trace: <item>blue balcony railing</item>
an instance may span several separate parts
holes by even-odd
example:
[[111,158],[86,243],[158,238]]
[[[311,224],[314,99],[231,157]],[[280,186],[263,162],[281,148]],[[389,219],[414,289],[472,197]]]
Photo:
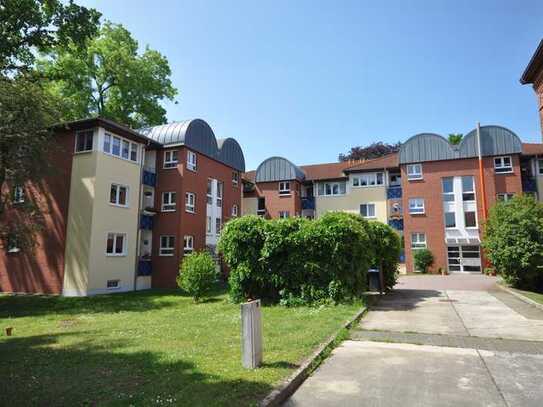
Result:
[[522,184],[523,192],[537,192],[537,186],[536,179],[532,177],[523,177],[522,180]]
[[150,260],[139,260],[138,267],[138,276],[150,276],[152,273],[152,264]]
[[404,230],[403,219],[389,219],[388,223],[393,229],[398,230]]
[[140,229],[151,230],[153,229],[153,219],[151,216],[145,215],[141,215],[140,218]]
[[401,186],[392,186],[387,189],[387,199],[398,199],[402,197],[402,190]]
[[302,209],[310,209],[314,210],[315,208],[315,198],[313,197],[303,197],[302,199],[301,197]]
[[147,170],[143,170],[143,184],[148,186],[155,187],[156,185],[156,174]]

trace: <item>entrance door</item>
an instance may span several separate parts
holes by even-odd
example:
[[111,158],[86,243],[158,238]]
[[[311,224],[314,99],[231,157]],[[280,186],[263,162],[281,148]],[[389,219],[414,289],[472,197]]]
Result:
[[448,264],[449,272],[474,272],[481,273],[481,265],[480,246],[474,245],[457,245],[453,246],[448,246]]

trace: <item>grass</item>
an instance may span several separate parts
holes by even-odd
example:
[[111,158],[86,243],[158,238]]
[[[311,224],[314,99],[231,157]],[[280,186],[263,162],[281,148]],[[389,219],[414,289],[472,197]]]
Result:
[[543,304],[543,293],[539,293],[535,292],[522,290],[518,289],[513,289],[517,292],[532,300],[537,302],[541,304]]
[[[253,405],[296,368],[300,362],[360,309],[362,302],[335,306],[286,308],[278,306],[263,306],[264,362],[260,369],[246,370],[241,367],[239,305],[229,303],[225,292],[219,292],[205,303],[197,304],[177,291],[149,291],[85,298],[70,298],[39,296],[0,296],[0,405],[237,405]],[[4,332],[6,327],[13,327],[13,336],[7,337]]]

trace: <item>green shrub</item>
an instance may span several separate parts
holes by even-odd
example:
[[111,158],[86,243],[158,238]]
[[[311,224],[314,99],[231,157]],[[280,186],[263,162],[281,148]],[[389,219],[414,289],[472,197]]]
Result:
[[530,196],[520,196],[508,201],[496,204],[490,209],[489,216],[485,225],[485,232],[483,242],[485,253],[495,269],[504,279],[508,283],[518,288],[536,291],[543,291],[543,231],[543,205]]
[[420,271],[423,273],[427,273],[429,267],[433,264],[434,260],[433,255],[429,249],[418,249],[414,251],[414,261],[415,269]]
[[206,295],[211,289],[218,278],[218,274],[215,263],[211,255],[205,251],[194,253],[184,257],[181,263],[180,272],[177,278],[177,282],[178,286],[194,298],[195,301],[198,301]]
[[373,249],[374,257],[372,261],[372,266],[382,269],[384,280],[384,289],[389,290],[393,288],[397,281],[399,260],[401,248],[401,240],[398,234],[389,226],[380,222],[374,221],[369,223],[369,227],[370,239],[374,247]]

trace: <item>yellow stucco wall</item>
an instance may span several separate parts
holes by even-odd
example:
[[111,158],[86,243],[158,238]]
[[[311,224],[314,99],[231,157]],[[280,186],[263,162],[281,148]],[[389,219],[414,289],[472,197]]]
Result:
[[98,152],[86,153],[75,154],[73,159],[70,186],[70,193],[65,254],[65,269],[63,289],[63,295],[86,295],[88,282],[91,234],[93,215],[93,205],[95,194],[95,177]]
[[[126,291],[134,289],[134,281],[136,269],[136,253],[138,234],[138,202],[140,198],[140,168],[138,164],[105,154],[99,153],[97,159],[96,183],[95,188],[96,192],[93,210],[93,219],[91,236],[90,261],[90,268],[88,290],[89,294],[107,292],[107,280],[120,280],[120,288],[113,291]],[[106,256],[106,250],[107,234],[111,232],[126,234],[126,256]],[[109,204],[110,187],[112,183],[127,185],[129,189],[128,196],[128,207],[120,207]]]
[[386,187],[371,187],[347,188],[347,194],[339,196],[316,196],[316,217],[320,217],[325,213],[329,211],[341,211],[360,214],[360,205],[366,203],[375,203],[376,220],[387,223],[387,210]]
[[242,215],[247,215],[252,214],[256,215],[257,213],[258,202],[258,198],[254,197],[249,197],[251,198],[243,198],[241,204],[242,206],[241,211]]

